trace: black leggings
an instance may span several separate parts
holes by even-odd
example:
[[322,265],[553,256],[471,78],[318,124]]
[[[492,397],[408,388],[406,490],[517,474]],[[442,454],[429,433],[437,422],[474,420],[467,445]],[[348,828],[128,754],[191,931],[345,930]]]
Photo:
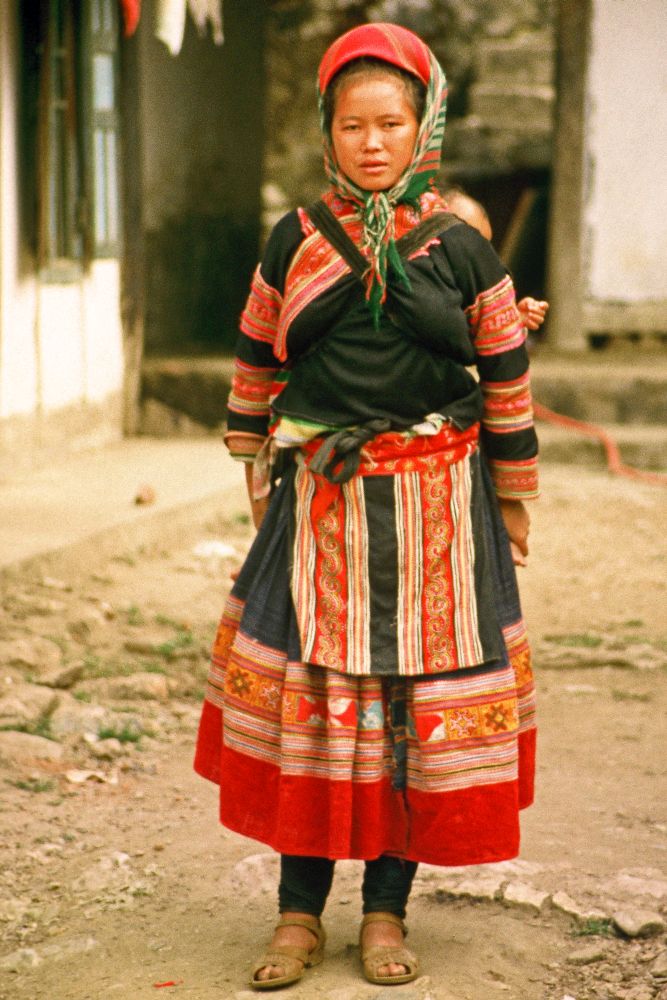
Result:
[[[302,912],[319,917],[322,913],[332,884],[335,862],[325,858],[305,856],[281,855],[281,874],[279,888],[279,912]],[[366,862],[362,887],[363,913],[378,912],[391,912],[403,920],[412,883],[418,863],[383,855],[377,859]]]

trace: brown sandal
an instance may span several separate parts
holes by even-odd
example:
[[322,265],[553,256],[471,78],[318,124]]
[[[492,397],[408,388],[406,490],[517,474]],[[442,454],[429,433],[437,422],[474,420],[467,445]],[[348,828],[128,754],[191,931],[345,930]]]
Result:
[[[415,955],[403,946],[373,946],[364,951],[361,942],[364,928],[370,923],[377,922],[386,922],[400,927],[405,937],[407,930],[402,920],[394,914],[386,913],[370,913],[363,917],[360,932],[361,959],[365,978],[368,982],[379,985],[398,985],[410,982],[416,979],[419,974],[419,962]],[[378,969],[389,964],[401,964],[409,971],[400,975],[388,976],[378,976]]]
[[[278,988],[298,982],[303,976],[305,969],[319,964],[323,959],[326,934],[317,917],[315,923],[310,923],[304,919],[288,916],[281,919],[276,928],[287,926],[305,927],[317,938],[317,946],[311,951],[291,945],[277,946],[266,952],[254,966],[250,985],[256,990],[266,990]],[[284,976],[266,980],[255,979],[257,972],[268,966],[277,966],[284,969]]]

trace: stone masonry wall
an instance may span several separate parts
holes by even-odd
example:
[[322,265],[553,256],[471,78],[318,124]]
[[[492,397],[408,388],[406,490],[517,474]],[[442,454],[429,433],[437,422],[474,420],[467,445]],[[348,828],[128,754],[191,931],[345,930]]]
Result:
[[265,228],[269,227],[288,209],[316,198],[323,186],[315,78],[319,59],[331,40],[350,27],[371,20],[395,21],[419,33],[433,48],[446,71],[450,87],[448,120],[444,150],[444,177],[504,174],[527,168],[549,168],[551,155],[556,0],[327,0],[274,0],[270,9],[267,43],[267,77],[270,82],[267,104],[265,178],[264,190]]

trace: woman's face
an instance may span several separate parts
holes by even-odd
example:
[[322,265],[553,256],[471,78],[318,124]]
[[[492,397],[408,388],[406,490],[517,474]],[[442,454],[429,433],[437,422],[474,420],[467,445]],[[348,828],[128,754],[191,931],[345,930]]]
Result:
[[379,191],[393,187],[412,159],[419,125],[413,105],[402,82],[392,75],[352,78],[337,96],[331,128],[333,147],[339,167],[351,181],[364,190]]

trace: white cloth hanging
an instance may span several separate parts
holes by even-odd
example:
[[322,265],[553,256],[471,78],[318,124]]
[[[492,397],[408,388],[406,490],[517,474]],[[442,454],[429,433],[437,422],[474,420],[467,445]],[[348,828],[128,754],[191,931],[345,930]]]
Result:
[[155,36],[166,45],[172,56],[178,55],[181,49],[184,35],[187,0],[157,0],[155,11]]
[[200,36],[205,36],[207,29],[207,24],[210,23],[214,43],[220,46],[224,40],[223,27],[222,0],[187,0],[190,13],[197,27]]
[[222,0],[156,0],[155,17],[155,36],[166,45],[172,56],[178,55],[182,46],[185,28],[186,10],[189,12],[196,26],[200,36],[204,36],[210,23],[214,43],[219,46],[224,42],[222,12]]

